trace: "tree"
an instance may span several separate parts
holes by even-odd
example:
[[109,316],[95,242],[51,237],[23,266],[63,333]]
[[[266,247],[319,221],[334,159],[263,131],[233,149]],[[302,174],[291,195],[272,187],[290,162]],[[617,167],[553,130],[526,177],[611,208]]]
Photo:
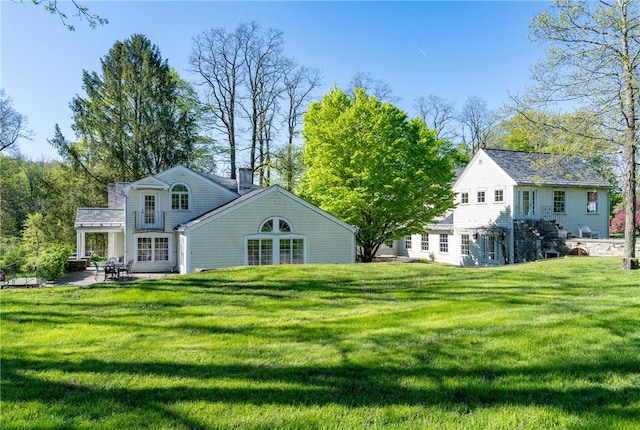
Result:
[[493,124],[493,114],[488,108],[484,99],[476,96],[471,96],[466,101],[459,115],[459,121],[462,127],[462,143],[467,146],[470,153],[474,154],[479,149],[485,147],[489,139],[489,133]]
[[[70,0],[76,12],[74,15],[80,19],[85,19],[91,28],[94,28],[98,25],[108,24],[108,20],[90,12],[87,6],[81,4],[74,0]],[[69,23],[69,19],[66,12],[61,9],[58,0],[30,0],[35,5],[44,5],[45,10],[59,17],[63,25],[67,27],[70,31],[74,31],[75,27]]]
[[623,266],[627,269],[639,267],[635,252],[636,244],[634,222],[636,211],[638,128],[636,110],[640,101],[638,82],[640,70],[640,28],[638,4],[629,0],[619,0],[615,2],[578,2],[562,0],[553,3],[549,11],[536,16],[532,24],[533,39],[549,45],[545,61],[537,65],[533,76],[538,85],[524,101],[526,106],[549,105],[560,107],[564,104],[581,104],[595,114],[589,119],[598,130],[608,137],[609,145],[619,147],[623,156],[624,172],[623,181],[623,194],[626,211],[625,240]]
[[207,100],[206,105],[212,118],[213,129],[225,135],[228,145],[230,168],[230,177],[235,179],[237,153],[236,134],[236,113],[238,109],[239,87],[244,81],[244,61],[242,57],[242,48],[246,44],[244,30],[240,26],[235,33],[228,33],[221,27],[203,33],[195,38],[190,58],[191,70],[198,75],[197,85],[202,86],[206,89]]
[[381,244],[388,240],[423,231],[424,226],[452,206],[453,196],[451,189],[453,173],[449,159],[440,155],[439,144],[433,131],[429,130],[420,118],[409,120],[405,113],[390,103],[384,103],[358,87],[354,98],[335,88],[320,101],[312,103],[304,117],[303,136],[305,140],[304,160],[308,167],[301,180],[301,194],[328,212],[357,227],[356,239],[360,260],[370,262]]
[[295,141],[300,132],[299,128],[302,116],[305,112],[313,90],[321,84],[322,79],[319,71],[310,69],[303,66],[290,69],[284,78],[285,94],[287,142],[285,146],[276,157],[277,161],[276,167],[284,181],[284,187],[289,191],[293,191],[303,170],[302,156],[302,149]]
[[116,181],[133,181],[179,164],[190,164],[193,160],[195,143],[198,138],[197,114],[193,109],[194,103],[188,100],[194,92],[185,90],[187,85],[161,56],[159,49],[144,36],[137,34],[122,42],[116,42],[102,62],[102,74],[83,72],[83,87],[87,94],[86,99],[76,95],[71,104],[74,121],[72,126],[80,140],[73,145],[58,135],[52,142],[63,156],[104,184]]
[[4,89],[0,89],[0,152],[15,148],[17,143],[18,139],[23,138],[30,139],[30,132],[26,129],[27,119],[26,117],[15,110],[12,105],[12,99],[5,93]]
[[452,140],[455,136],[452,126],[456,118],[454,104],[447,100],[434,95],[430,95],[426,98],[420,96],[415,102],[414,106],[418,114],[429,127],[436,132],[436,139],[441,140],[441,139]]
[[355,99],[356,93],[356,89],[361,88],[367,93],[372,95],[382,101],[393,103],[397,103],[400,99],[393,95],[393,91],[389,84],[382,80],[372,78],[370,74],[361,72],[357,72],[347,86],[352,89],[349,95]]

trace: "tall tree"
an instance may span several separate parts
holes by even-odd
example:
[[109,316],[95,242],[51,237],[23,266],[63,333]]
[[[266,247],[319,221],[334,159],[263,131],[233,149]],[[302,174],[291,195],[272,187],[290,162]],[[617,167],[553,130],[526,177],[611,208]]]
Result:
[[312,92],[322,83],[320,71],[309,69],[303,66],[298,67],[289,69],[284,79],[285,91],[285,99],[284,104],[286,108],[285,114],[286,118],[286,144],[278,156],[277,169],[283,179],[285,189],[293,191],[302,172],[303,166],[301,156],[302,150],[300,146],[296,145],[296,139],[299,135],[302,116],[306,111]]
[[246,42],[244,30],[240,26],[236,32],[228,33],[221,27],[204,32],[195,38],[190,58],[191,70],[198,76],[196,84],[205,88],[207,100],[206,105],[208,112],[213,119],[212,124],[213,129],[225,135],[228,146],[230,170],[230,177],[235,179],[237,154],[236,133],[237,112],[239,108],[239,92],[245,78],[245,65],[242,53]]
[[407,114],[390,103],[384,103],[375,97],[367,95],[362,88],[356,88],[354,98],[337,89],[324,96],[321,102],[313,102],[304,117],[303,136],[305,140],[304,160],[308,167],[301,181],[301,194],[324,209],[358,228],[356,238],[360,260],[370,262],[381,244],[388,240],[423,231],[424,226],[452,206],[453,196],[451,189],[453,173],[449,158],[440,156],[439,143],[421,118],[409,120]]
[[462,137],[462,143],[467,146],[469,151],[473,154],[479,149],[486,146],[489,139],[489,133],[493,124],[493,114],[488,108],[485,100],[476,96],[470,96],[465,102],[460,113],[458,118],[461,125]]
[[62,139],[56,139],[60,153],[70,159],[92,176],[104,183],[119,181],[134,181],[142,177],[153,174],[178,164],[188,164],[193,160],[197,131],[196,114],[191,107],[195,103],[185,102],[190,93],[183,91],[186,84],[161,56],[159,49],[144,36],[137,34],[122,42],[116,42],[102,62],[102,74],[83,72],[83,87],[87,94],[86,99],[76,95],[71,104],[74,121],[72,126],[80,140],[73,145]]
[[0,152],[7,150],[15,149],[18,139],[23,138],[28,139],[32,133],[26,128],[27,122],[27,118],[14,109],[11,97],[6,94],[4,89],[0,89]]
[[624,165],[623,194],[626,211],[625,242],[623,265],[626,269],[639,267],[635,251],[636,243],[634,223],[636,211],[638,128],[636,113],[640,100],[638,81],[640,70],[640,16],[638,3],[631,0],[603,1],[598,2],[559,0],[553,3],[549,11],[536,16],[532,24],[532,33],[535,40],[548,44],[546,60],[535,68],[534,78],[539,84],[526,101],[536,105],[583,104],[593,115],[590,119],[598,129],[608,136],[610,145],[620,145]]
[[415,101],[414,106],[418,114],[429,127],[436,132],[436,137],[438,140],[443,139],[452,140],[455,136],[453,129],[456,118],[454,103],[434,95],[430,95],[426,98],[421,96]]

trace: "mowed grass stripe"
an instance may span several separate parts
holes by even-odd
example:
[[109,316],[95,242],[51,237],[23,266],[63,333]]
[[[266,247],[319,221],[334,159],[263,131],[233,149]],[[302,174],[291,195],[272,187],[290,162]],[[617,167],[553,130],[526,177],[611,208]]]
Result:
[[434,264],[392,264],[239,268],[130,284],[32,290],[4,290],[0,292],[2,349],[2,428],[491,428],[640,428],[640,283],[637,272],[622,272],[618,259],[576,258],[497,268],[464,269]]

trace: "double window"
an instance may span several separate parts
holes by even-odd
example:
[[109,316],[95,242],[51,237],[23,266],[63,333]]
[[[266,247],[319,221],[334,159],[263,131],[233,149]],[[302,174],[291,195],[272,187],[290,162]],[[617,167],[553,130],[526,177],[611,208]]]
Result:
[[266,220],[261,224],[258,230],[258,234],[247,237],[246,244],[246,260],[248,265],[296,264],[300,264],[304,263],[305,249],[305,241],[304,237],[294,234],[290,223],[282,218],[275,217]]
[[137,237],[137,262],[164,262],[169,261],[169,237]]

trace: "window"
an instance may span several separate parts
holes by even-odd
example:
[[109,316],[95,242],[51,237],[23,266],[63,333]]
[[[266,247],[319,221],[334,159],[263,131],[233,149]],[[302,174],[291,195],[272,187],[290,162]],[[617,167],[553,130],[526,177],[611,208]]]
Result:
[[485,191],[478,191],[477,194],[477,203],[485,203]]
[[428,251],[429,249],[429,236],[427,232],[424,232],[421,237],[421,250],[424,251]]
[[303,252],[304,248],[302,239],[279,239],[280,247],[280,264],[303,264]]
[[138,237],[137,242],[137,262],[169,261],[169,238],[165,237]]
[[405,249],[409,250],[412,249],[412,235],[411,237],[410,235],[405,237]]
[[189,190],[187,186],[183,184],[177,184],[172,187],[171,192],[171,206],[172,210],[189,210]]
[[495,237],[491,235],[486,239],[488,239],[487,243],[488,253],[488,259],[491,260],[495,260],[496,258],[495,246],[496,244]]
[[440,244],[439,242],[440,248],[440,252],[443,253],[448,253],[448,235],[446,234],[440,234]]
[[496,189],[498,190],[494,190],[494,202],[504,202],[504,190],[502,189]]
[[462,193],[461,194],[461,204],[468,204],[469,202],[469,194],[468,192],[464,192]]
[[566,211],[566,192],[563,190],[554,190],[553,194],[554,198],[553,202],[553,212],[556,213],[565,213]]
[[143,262],[152,261],[152,238],[138,238],[138,261]]
[[461,255],[469,255],[470,251],[470,238],[469,234],[462,234],[461,237]]
[[247,238],[246,245],[247,265],[254,265],[289,264],[300,264],[304,263],[305,253],[305,246],[304,239],[299,235],[293,234],[293,230],[291,224],[283,218],[274,217],[266,220],[259,226],[258,233]]
[[596,191],[588,191],[587,194],[587,213],[597,213],[598,211],[598,192]]
[[248,259],[248,265],[268,265],[272,264],[272,259],[273,239],[251,239],[247,241]]

